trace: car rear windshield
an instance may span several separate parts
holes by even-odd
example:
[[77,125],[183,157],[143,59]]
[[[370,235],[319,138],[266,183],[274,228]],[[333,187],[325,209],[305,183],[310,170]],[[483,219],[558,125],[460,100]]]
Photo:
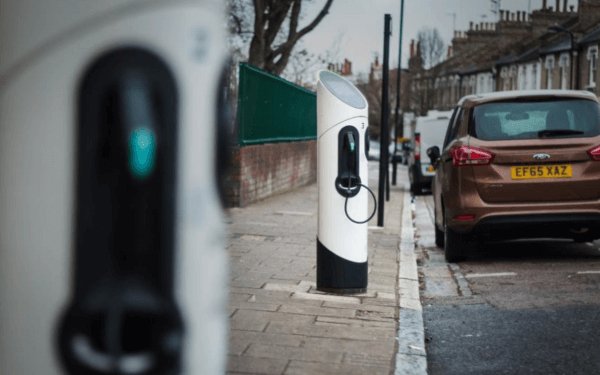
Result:
[[470,130],[472,136],[484,140],[498,140],[552,138],[587,137],[600,135],[600,111],[598,103],[590,100],[568,99],[557,100],[500,102],[483,104],[474,108]]

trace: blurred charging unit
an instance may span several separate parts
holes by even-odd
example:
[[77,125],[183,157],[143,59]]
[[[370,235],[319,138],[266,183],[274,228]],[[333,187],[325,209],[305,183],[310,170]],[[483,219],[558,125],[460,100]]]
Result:
[[133,0],[112,0],[85,2],[74,0],[4,0],[0,20],[0,328],[0,374],[216,374],[225,372],[227,331],[227,273],[223,222],[217,180],[216,154],[219,150],[219,92],[226,55],[223,4],[218,0],[152,2]]
[[339,293],[363,293],[367,287],[367,242],[368,230],[367,223],[373,215],[374,211],[369,215],[368,205],[369,195],[376,199],[368,187],[367,141],[368,109],[367,101],[357,88],[345,79],[329,71],[321,71],[318,76],[317,95],[317,137],[318,216],[317,253],[317,290]]

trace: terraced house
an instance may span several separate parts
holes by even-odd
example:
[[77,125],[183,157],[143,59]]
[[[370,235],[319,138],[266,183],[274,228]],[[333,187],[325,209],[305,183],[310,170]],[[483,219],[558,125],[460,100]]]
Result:
[[409,110],[422,115],[430,109],[450,109],[464,95],[498,91],[536,89],[586,89],[598,95],[600,79],[598,68],[598,55],[600,40],[600,0],[557,0],[552,6],[548,0],[544,0],[542,8],[531,13],[500,11],[498,22],[471,24],[469,30],[455,32],[446,60],[430,69],[424,69],[418,43],[412,42],[409,62],[408,83],[410,101]]

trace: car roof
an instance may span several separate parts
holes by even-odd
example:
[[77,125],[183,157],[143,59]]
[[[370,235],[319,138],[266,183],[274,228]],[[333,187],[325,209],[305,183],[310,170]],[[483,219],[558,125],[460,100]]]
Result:
[[578,90],[516,90],[514,91],[504,91],[481,94],[471,95],[466,96],[460,99],[458,103],[459,106],[472,107],[480,104],[498,101],[507,101],[513,99],[523,100],[524,99],[548,99],[553,98],[584,99],[598,102],[598,98],[592,93],[588,91]]

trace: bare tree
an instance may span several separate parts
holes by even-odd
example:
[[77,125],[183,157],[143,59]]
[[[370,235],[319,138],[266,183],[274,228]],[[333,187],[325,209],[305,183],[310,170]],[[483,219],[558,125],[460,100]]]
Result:
[[[373,139],[380,139],[381,126],[382,94],[382,79],[371,77],[367,82],[358,83],[357,86],[367,100],[368,104],[369,136]],[[396,79],[397,69],[390,70],[389,89],[389,94],[388,99],[389,103],[388,107],[390,110],[390,119],[393,119],[393,110],[396,98]]]
[[428,69],[436,65],[442,61],[445,49],[445,44],[437,28],[432,28],[424,27],[418,32],[417,39],[419,43],[421,54],[425,68]]
[[302,39],[297,44],[292,53],[286,69],[282,73],[282,77],[307,88],[314,89],[314,83],[317,71],[326,68],[327,64],[340,60],[340,54],[341,44],[344,34],[339,34],[323,54],[314,54],[304,47]]
[[249,63],[275,75],[280,75],[286,68],[293,50],[300,39],[314,29],[328,13],[333,0],[326,0],[324,5],[314,19],[304,27],[299,27],[302,11],[302,5],[311,0],[252,0],[252,5],[254,16],[253,22],[249,20],[247,11],[250,6],[246,0],[230,0],[230,9],[229,24],[230,30],[244,42],[250,34],[249,25],[252,24],[251,37],[248,58]]

